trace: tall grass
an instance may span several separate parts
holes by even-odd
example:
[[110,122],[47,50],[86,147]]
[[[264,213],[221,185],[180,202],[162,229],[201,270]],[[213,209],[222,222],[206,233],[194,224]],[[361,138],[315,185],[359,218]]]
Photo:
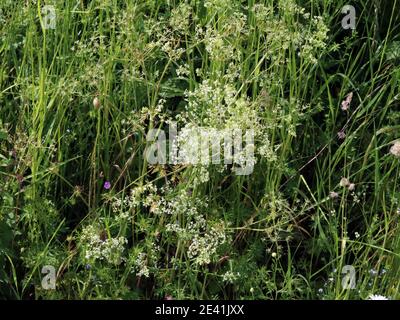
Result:
[[[159,0],[23,1],[3,0],[0,5],[0,153],[1,157],[0,244],[0,297],[15,299],[165,299],[365,299],[374,294],[399,299],[400,245],[399,221],[399,159],[389,151],[400,134],[399,92],[400,68],[398,1],[355,1],[358,22],[355,30],[342,29],[344,0],[163,1]],[[190,125],[221,130],[232,128],[254,129],[257,162],[251,175],[236,176],[229,165],[150,165],[144,155],[150,144],[147,133],[152,129],[166,130],[172,121],[177,121],[181,129]],[[57,273],[56,290],[45,290],[41,284],[44,265],[55,266]],[[352,266],[356,272],[355,289],[347,289],[342,284],[344,266]],[[45,29],[46,13],[42,11],[43,5],[53,5],[56,10],[56,29]],[[354,94],[347,111],[341,106],[350,93]],[[342,177],[354,185],[344,187]],[[103,188],[107,180],[112,188]],[[92,104],[97,96],[99,105]]]

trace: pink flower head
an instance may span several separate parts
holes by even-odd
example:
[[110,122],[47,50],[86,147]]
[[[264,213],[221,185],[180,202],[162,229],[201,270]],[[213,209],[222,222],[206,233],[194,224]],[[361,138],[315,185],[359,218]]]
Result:
[[346,137],[346,133],[343,131],[339,131],[337,135],[339,136],[337,137],[341,140],[344,140]]
[[342,102],[341,107],[341,108],[343,111],[347,111],[349,109],[351,102],[353,98],[353,94],[351,91],[351,93],[347,95],[346,99]]
[[108,181],[107,180],[104,184],[104,189],[109,190],[111,187],[111,183]]

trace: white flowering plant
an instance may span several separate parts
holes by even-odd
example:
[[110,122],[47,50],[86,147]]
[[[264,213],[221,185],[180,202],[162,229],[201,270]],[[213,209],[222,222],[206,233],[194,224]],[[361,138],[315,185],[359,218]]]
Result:
[[[399,300],[400,128],[399,93],[399,2],[360,1],[302,0],[230,0],[54,1],[45,8],[42,1],[1,1],[0,11],[0,297],[15,299],[258,299],[340,299]],[[56,290],[42,285],[42,268],[55,271]]]

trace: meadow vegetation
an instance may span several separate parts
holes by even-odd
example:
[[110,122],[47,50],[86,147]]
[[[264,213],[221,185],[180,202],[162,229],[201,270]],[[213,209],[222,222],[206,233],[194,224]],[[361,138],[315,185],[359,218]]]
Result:
[[[0,297],[6,299],[368,299],[372,294],[394,299],[400,298],[400,101],[400,36],[399,1],[345,0],[94,0],[0,0]],[[215,130],[254,130],[254,167],[250,175],[236,175],[234,169],[242,160],[216,164],[149,163],[145,155],[149,146],[148,131],[154,129],[167,131],[172,122],[179,126],[181,143],[187,141],[191,127]],[[54,291],[42,287],[42,266],[54,266],[57,278]],[[357,17],[355,30],[342,28],[344,5],[354,5]],[[354,267],[355,277],[352,290],[342,284],[346,266]],[[46,4],[55,7],[55,28],[46,28],[48,12],[41,10]]]

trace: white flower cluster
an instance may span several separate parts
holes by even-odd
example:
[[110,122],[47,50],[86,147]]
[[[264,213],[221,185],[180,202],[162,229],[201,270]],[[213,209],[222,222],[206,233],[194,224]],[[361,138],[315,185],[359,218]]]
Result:
[[[224,165],[216,169],[222,170],[227,169],[227,164],[233,164],[233,170],[247,168],[253,168],[258,159],[253,155],[255,151],[264,158],[271,163],[277,163],[278,157],[277,151],[282,147],[278,141],[269,140],[271,136],[275,136],[272,131],[279,129],[286,130],[290,136],[296,137],[296,131],[300,121],[312,107],[308,105],[303,105],[296,100],[289,101],[283,98],[278,98],[273,102],[264,89],[252,103],[248,97],[240,96],[233,83],[238,76],[238,70],[232,62],[225,74],[219,74],[216,80],[206,79],[192,91],[186,93],[187,106],[185,111],[175,118],[184,125],[171,147],[178,163],[202,165],[202,181],[208,181],[206,169],[210,163]],[[231,148],[229,140],[233,143],[234,149],[230,154]],[[235,146],[241,147],[235,150]]]
[[207,0],[204,2],[204,6],[209,9],[217,11],[222,11],[227,9],[231,7],[232,4],[230,0]]
[[268,134],[265,134],[264,136],[263,143],[258,149],[258,153],[269,162],[271,162],[272,163],[277,161],[278,159],[276,152],[278,148],[279,150],[280,145],[272,146],[271,142],[270,142]]
[[172,10],[171,15],[169,22],[169,23],[173,30],[177,31],[184,34],[188,34],[190,31],[189,26],[190,28],[190,17],[192,13],[192,7],[186,3],[181,3],[180,5]]
[[210,229],[203,234],[197,233],[194,236],[188,249],[188,254],[189,258],[194,259],[194,263],[197,265],[206,265],[210,263],[212,258],[216,253],[219,246],[225,243],[226,239],[226,235],[222,226],[222,224],[214,226],[211,226]]
[[239,94],[234,82],[238,75],[238,69],[231,63],[229,69],[226,73],[218,73],[215,80],[205,79],[192,91],[186,91],[186,112],[176,118],[186,124],[191,123],[197,126],[202,127],[213,128],[219,130],[229,130],[240,129],[245,130],[250,128],[256,130],[260,124],[259,114],[261,110],[259,105],[251,102],[249,98]]
[[[318,16],[311,18],[309,13],[306,13],[304,8],[297,5],[294,0],[278,0],[278,14],[275,14],[276,10],[273,5],[255,4],[252,9],[257,23],[257,28],[264,34],[266,39],[264,48],[271,61],[277,63],[286,63],[286,56],[277,53],[281,52],[281,49],[286,50],[293,47],[300,51],[297,53],[308,62],[312,64],[317,63],[317,53],[326,47],[327,35],[329,30],[323,21],[322,17]],[[297,26],[293,29],[293,23]]]
[[149,278],[150,274],[155,272],[155,270],[158,270],[157,263],[159,259],[160,255],[160,247],[150,240],[144,242],[144,246],[140,245],[135,246],[130,252],[127,264],[130,266],[130,272],[137,275],[135,276]]
[[123,217],[129,218],[129,212],[132,208],[136,208],[142,205],[148,207],[152,205],[158,201],[157,191],[157,187],[153,184],[147,184],[143,185],[140,185],[130,190],[130,195],[122,199],[117,198],[113,201],[112,205],[112,209],[114,213],[119,214]]
[[174,149],[177,150],[177,162],[184,164],[188,164],[197,165],[201,164],[196,171],[200,171],[203,177],[200,182],[207,182],[209,179],[206,167],[211,164],[222,164],[226,169],[226,165],[233,164],[242,168],[247,166],[252,168],[255,164],[254,149],[254,136],[252,130],[248,130],[244,132],[240,129],[229,129],[217,130],[213,128],[197,127],[192,124],[187,124],[180,132],[174,144]]
[[188,257],[193,260],[194,264],[199,265],[205,265],[210,263],[218,248],[225,242],[227,238],[223,221],[216,223],[209,223],[199,209],[206,206],[205,202],[195,198],[195,199],[189,197],[186,192],[182,192],[166,203],[166,206],[161,210],[165,213],[170,214],[174,221],[166,225],[166,231],[175,234],[179,240],[184,241],[188,246]]
[[368,300],[390,300],[390,299],[386,297],[381,295],[377,295],[371,294],[370,296],[369,294]]
[[311,20],[312,24],[315,29],[315,32],[309,32],[304,35],[304,42],[301,49],[299,55],[309,60],[312,64],[316,64],[317,60],[316,53],[326,48],[326,42],[328,38],[327,34],[328,34],[329,30],[320,16],[316,16]]
[[[276,139],[274,132],[278,129],[286,130],[290,136],[296,137],[297,127],[311,109],[311,105],[302,105],[300,101],[294,99],[290,101],[283,98],[277,98],[273,102],[264,89],[253,103],[246,98],[240,97],[231,81],[237,76],[227,77],[220,75],[217,80],[204,80],[195,90],[186,93],[188,103],[186,107],[186,113],[183,113],[176,118],[185,124],[178,137],[175,149],[180,149],[180,163],[200,164],[206,166],[210,164],[209,153],[213,154],[210,161],[214,164],[235,164],[241,167],[252,167],[256,162],[256,157],[252,156],[254,151],[271,163],[278,163],[278,151],[282,146],[279,140],[270,140],[271,136]],[[242,134],[251,131],[253,136],[252,143],[246,143],[246,147],[241,150],[235,150],[230,159],[230,154],[225,151],[230,149],[225,143],[235,130],[242,130]],[[222,154],[214,154],[214,150],[224,150],[223,161],[215,163],[214,159]],[[222,140],[225,144],[219,148]],[[234,69],[228,72],[234,74]]]
[[110,238],[105,237],[101,238],[101,231],[97,227],[93,225],[89,225],[83,229],[81,234],[80,243],[84,251],[84,255],[86,260],[104,260],[109,263],[117,265],[124,261],[123,253],[128,240],[124,237]]
[[211,61],[218,62],[241,61],[243,57],[242,58],[241,46],[242,42],[245,38],[244,36],[248,34],[247,20],[247,16],[238,11],[233,11],[228,15],[220,16],[219,26],[217,31],[214,24],[210,23],[204,26],[196,25],[195,42],[203,43]]
[[179,78],[183,78],[190,75],[190,71],[189,66],[188,64],[183,64],[185,65],[180,65],[176,70],[177,75]]
[[178,194],[173,196],[170,200],[165,197],[161,198],[159,202],[160,208],[159,212],[162,214],[169,215],[175,217],[179,215],[183,215],[189,218],[199,216],[199,209],[197,208],[202,208],[207,207],[207,202],[197,198],[193,198],[189,195],[187,191],[181,190]]
[[210,55],[210,59],[213,61],[225,61],[234,58],[235,50],[234,46],[229,43],[222,35],[211,28],[208,28],[204,36],[204,41],[206,45],[206,50]]
[[159,49],[163,52],[173,61],[177,62],[185,52],[185,48],[180,45],[182,41],[180,41],[181,34],[188,34],[190,31],[189,24],[190,22],[189,17],[191,13],[191,10],[189,6],[183,4],[174,10],[170,19],[168,21],[163,17],[156,19],[148,17],[145,22],[145,33],[154,40],[145,44],[149,53],[155,49]]
[[139,254],[138,255],[135,261],[135,269],[137,269],[138,270],[136,274],[138,277],[142,277],[143,276],[147,278],[149,277],[150,273],[149,269],[147,265],[147,255],[143,252]]
[[240,273],[238,272],[228,271],[223,274],[222,279],[225,283],[226,282],[233,284],[240,276]]

